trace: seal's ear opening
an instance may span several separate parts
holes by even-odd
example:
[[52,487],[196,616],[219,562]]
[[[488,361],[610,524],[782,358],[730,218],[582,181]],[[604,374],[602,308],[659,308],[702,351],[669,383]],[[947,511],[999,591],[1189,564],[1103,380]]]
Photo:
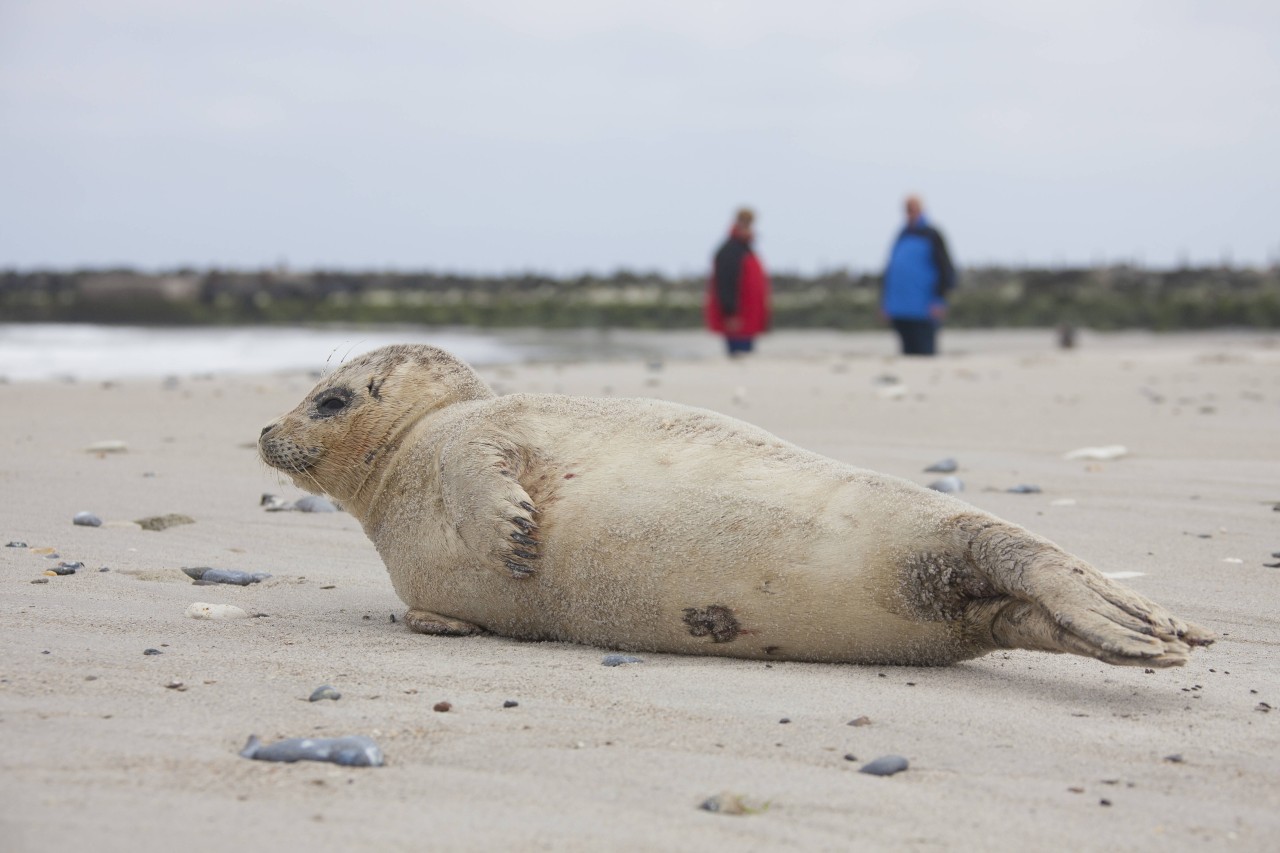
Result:
[[385,376],[372,378],[367,386],[367,390],[371,398],[377,401],[381,401],[381,388],[385,380]]

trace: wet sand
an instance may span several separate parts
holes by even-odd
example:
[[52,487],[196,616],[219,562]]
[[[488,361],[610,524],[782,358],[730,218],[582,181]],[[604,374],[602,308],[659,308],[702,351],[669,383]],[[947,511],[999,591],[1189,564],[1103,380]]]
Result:
[[[349,515],[264,512],[260,495],[302,496],[259,462],[251,446],[262,423],[294,405],[314,382],[306,375],[0,385],[0,538],[29,548],[0,548],[0,846],[9,851],[312,849],[712,850],[717,849],[1271,849],[1280,833],[1280,574],[1280,511],[1280,335],[1085,336],[1079,351],[1056,351],[1047,333],[947,333],[948,355],[929,361],[891,357],[885,335],[821,336],[734,364],[717,359],[518,365],[482,370],[498,391],[658,397],[726,412],[840,460],[927,484],[926,465],[953,455],[970,502],[1045,535],[1108,572],[1142,572],[1125,583],[1222,637],[1183,668],[1147,673],[1072,657],[1013,652],[932,669],[757,662],[645,654],[643,664],[602,667],[603,650],[566,644],[412,635],[390,617],[403,613],[374,549]],[[382,769],[257,762],[236,755],[248,737],[373,735],[388,758]],[[180,567],[208,565],[274,575],[251,587],[193,586]],[[260,617],[222,623],[183,616],[195,601],[235,604]],[[697,805],[724,791],[768,807],[751,815],[710,814]],[[887,779],[856,773],[862,763],[888,753],[908,757],[911,769]],[[1064,461],[1067,450],[1118,443],[1131,453],[1113,462]],[[152,533],[122,521],[181,512],[196,522]],[[83,561],[79,573],[32,584],[60,561]],[[87,445],[112,438],[128,444],[125,453],[86,453]],[[337,687],[340,701],[305,701],[320,684]],[[82,509],[108,522],[98,529],[71,525]],[[1040,486],[1038,495],[1005,492],[1020,483]]]

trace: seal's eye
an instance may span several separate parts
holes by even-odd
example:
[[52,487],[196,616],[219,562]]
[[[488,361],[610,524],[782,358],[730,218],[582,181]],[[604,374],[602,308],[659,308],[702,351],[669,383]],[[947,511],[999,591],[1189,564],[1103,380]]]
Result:
[[347,400],[341,397],[335,396],[330,396],[320,401],[317,406],[318,410],[322,413],[327,414],[335,414],[345,408],[347,404]]

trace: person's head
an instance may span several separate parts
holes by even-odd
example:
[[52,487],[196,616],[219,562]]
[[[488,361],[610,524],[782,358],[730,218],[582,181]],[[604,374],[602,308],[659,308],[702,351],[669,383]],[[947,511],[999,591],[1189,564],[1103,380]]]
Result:
[[904,204],[906,217],[910,225],[915,225],[923,214],[924,208],[922,199],[917,194],[911,194],[906,197]]
[[754,211],[750,208],[746,207],[742,207],[736,212],[733,228],[733,232],[745,239],[750,239],[753,235],[753,225],[755,217]]

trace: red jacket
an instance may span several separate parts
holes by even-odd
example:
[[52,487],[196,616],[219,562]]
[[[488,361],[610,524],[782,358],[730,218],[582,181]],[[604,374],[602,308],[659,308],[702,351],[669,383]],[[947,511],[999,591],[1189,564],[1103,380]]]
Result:
[[[717,253],[715,268],[709,280],[704,314],[707,328],[714,332],[737,338],[750,338],[768,330],[770,325],[770,283],[764,268],[748,244],[735,231]],[[727,274],[730,280],[720,282],[726,288],[732,287],[732,271],[737,267],[736,288],[728,292],[729,300],[721,300],[722,288],[717,285],[718,278]],[[736,316],[740,322],[739,327],[731,332],[725,331],[724,322],[727,316]],[[723,301],[729,301],[732,310],[727,311],[721,306]]]

